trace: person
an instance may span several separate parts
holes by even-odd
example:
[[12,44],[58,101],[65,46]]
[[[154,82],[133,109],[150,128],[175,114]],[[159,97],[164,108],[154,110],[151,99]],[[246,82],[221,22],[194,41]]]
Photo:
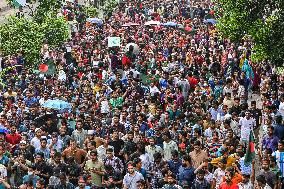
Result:
[[72,183],[68,182],[67,179],[66,174],[64,173],[60,173],[59,177],[60,179],[60,183],[56,185],[55,185],[54,189],[73,189],[75,188]]
[[28,168],[28,174],[23,177],[23,184],[28,183],[30,181],[32,181],[33,187],[36,187],[37,181],[41,179],[40,178],[37,174],[36,176],[36,168],[35,166],[31,164]]
[[84,181],[83,177],[80,177],[78,182],[78,186],[74,189],[90,189],[90,186],[87,186],[85,180]]
[[192,189],[210,189],[211,187],[210,183],[206,180],[204,176],[205,176],[205,171],[203,169],[199,169],[196,173],[196,177],[197,176],[193,183]]
[[131,164],[133,163],[128,163],[127,167],[128,173],[124,176],[123,181],[123,189],[136,189],[137,187],[137,182],[141,180],[144,180],[144,178],[142,174],[136,171],[135,170],[133,165]]
[[170,174],[168,174],[165,179],[166,179],[166,182],[162,188],[163,189],[182,189],[182,187],[180,185],[176,184],[176,180],[174,179],[174,175]]
[[174,150],[178,149],[178,147],[175,141],[171,140],[171,137],[170,132],[165,132],[167,133],[163,133],[163,141],[164,139],[163,145],[164,159],[165,161],[169,161],[172,157],[171,151],[172,152]]
[[213,176],[213,180],[212,187],[215,188],[219,188],[220,185],[223,177],[225,176],[225,171],[227,162],[226,158],[221,158],[219,162],[218,163],[218,168],[214,171]]
[[267,183],[266,179],[264,175],[260,175],[256,177],[256,187],[254,188],[259,189],[272,189]]
[[238,185],[233,183],[232,180],[232,179],[234,175],[234,173],[230,170],[227,169],[225,172],[225,181],[221,183],[219,189],[239,189],[239,186]]
[[274,127],[270,126],[268,127],[267,128],[267,136],[264,137],[262,141],[262,149],[272,149],[270,150],[275,151],[278,145],[278,140],[279,140],[277,136],[274,135]]
[[90,160],[86,161],[84,169],[87,171],[91,172],[92,180],[92,184],[96,187],[102,187],[102,177],[104,173],[104,163],[99,160],[98,159],[97,154],[98,156],[97,151],[91,151],[90,154]]
[[194,169],[192,163],[191,157],[187,155],[184,155],[182,161],[182,166],[180,166],[179,171],[179,178],[178,180],[180,185],[184,187],[188,187],[191,186],[195,178]]
[[200,166],[202,162],[208,159],[208,156],[206,152],[201,149],[201,143],[198,139],[197,141],[195,141],[193,146],[194,148],[194,150],[193,151],[189,153],[189,157],[190,156],[192,160],[193,166],[195,169],[199,167],[199,164]]
[[70,143],[68,148],[65,149],[62,153],[62,158],[66,160],[66,158],[69,158],[70,156],[74,157],[75,161],[80,164],[82,164],[84,161],[87,154],[87,152],[82,149],[81,149],[77,147],[77,143],[74,139],[70,139]]
[[255,119],[254,120],[251,116],[251,113],[248,111],[245,112],[245,117],[241,119],[240,118],[239,124],[241,127],[241,139],[244,143],[245,142],[249,141],[249,137],[250,133],[256,126]]
[[157,153],[163,154],[163,149],[154,142],[156,142],[154,137],[150,137],[149,140],[149,145],[146,146],[145,149],[146,152],[149,156],[151,162],[155,161],[154,160],[154,154]]

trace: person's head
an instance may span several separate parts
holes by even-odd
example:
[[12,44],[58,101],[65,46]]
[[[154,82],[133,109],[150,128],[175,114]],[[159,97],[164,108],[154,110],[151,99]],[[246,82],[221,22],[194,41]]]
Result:
[[67,178],[66,173],[62,172],[59,174],[59,177],[61,184],[66,184]]
[[274,127],[272,126],[268,126],[267,128],[267,132],[268,136],[273,136],[274,132]]
[[140,170],[142,167],[142,162],[140,158],[136,158],[133,160],[133,164],[137,170]]
[[11,130],[12,135],[13,134],[16,133],[17,129],[15,125],[12,125],[10,130]]
[[250,178],[250,175],[246,173],[244,174],[242,174],[242,183],[246,183],[245,184],[249,182]]
[[85,188],[86,184],[85,179],[84,181],[83,177],[80,177],[78,181],[78,184],[79,188]]
[[42,136],[42,130],[40,128],[36,128],[35,131],[35,135],[38,139],[39,138]]
[[251,109],[256,109],[256,101],[251,101]]
[[252,114],[248,111],[246,111],[245,114],[246,119],[250,119],[251,115]]
[[36,170],[36,169],[35,165],[32,164],[28,166],[28,175],[34,175],[34,174]]
[[282,152],[284,151],[284,141],[282,140],[283,141],[279,141],[278,144],[278,150]]
[[132,141],[134,137],[134,133],[131,131],[129,131],[127,135],[128,140],[131,141]]
[[133,163],[131,162],[127,164],[127,169],[130,174],[133,174],[135,170],[134,169]]
[[201,169],[197,171],[197,175],[196,175],[199,180],[203,180],[205,175],[205,171],[202,169]]
[[149,140],[149,143],[151,146],[155,146],[155,140],[152,136]]
[[41,137],[40,142],[42,148],[46,148],[47,144],[47,139],[46,138],[42,138]]
[[182,166],[185,167],[189,167],[191,165],[192,161],[190,156],[188,155],[184,155],[182,159]]
[[264,188],[267,182],[266,177],[264,175],[260,175],[256,177],[256,187],[259,189],[263,188],[263,186]]
[[97,151],[94,150],[90,152],[90,157],[92,161],[96,161],[97,159]]
[[218,167],[222,169],[224,169],[225,168],[227,163],[227,159],[226,158],[222,158],[218,163]]
[[147,186],[145,181],[144,180],[140,180],[138,181],[137,182],[137,189],[146,189]]
[[61,159],[61,153],[59,152],[55,152],[54,156],[54,160],[57,164],[60,163]]
[[177,150],[173,150],[171,154],[172,154],[172,159],[174,162],[178,162],[179,158],[179,155]]
[[37,180],[36,185],[36,189],[44,189],[45,187],[45,180],[43,178],[39,178],[41,179]]
[[201,150],[201,142],[198,140],[195,141],[193,146],[195,151],[197,151],[197,152]]
[[106,155],[108,159],[112,159],[113,157],[113,152],[114,152],[112,148],[108,148],[106,151]]
[[265,171],[269,171],[270,167],[270,164],[269,159],[263,159],[262,162],[262,169]]
[[69,143],[70,141],[70,145],[71,149],[75,149],[77,146],[77,141],[73,139],[70,139]]
[[234,175],[234,168],[232,167],[228,167],[225,172],[225,179],[227,183],[233,182],[232,181],[232,179]]
[[83,128],[83,122],[80,120],[79,119],[76,123],[76,127],[79,131],[80,130]]
[[38,163],[40,163],[44,161],[44,154],[42,152],[38,152],[35,157],[35,161]]

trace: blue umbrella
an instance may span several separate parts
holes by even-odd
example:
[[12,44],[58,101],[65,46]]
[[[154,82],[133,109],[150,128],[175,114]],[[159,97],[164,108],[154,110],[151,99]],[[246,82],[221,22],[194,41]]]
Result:
[[62,100],[55,99],[57,100],[47,100],[42,106],[42,107],[51,109],[60,110],[71,109],[72,107],[69,103]]
[[103,25],[103,21],[101,19],[97,18],[88,18],[87,21],[91,23],[94,23],[99,25]]
[[163,23],[164,26],[172,27],[176,27],[178,24],[174,22],[166,22],[168,23]]
[[210,23],[214,25],[217,23],[217,20],[213,19],[208,19],[203,22],[207,24]]

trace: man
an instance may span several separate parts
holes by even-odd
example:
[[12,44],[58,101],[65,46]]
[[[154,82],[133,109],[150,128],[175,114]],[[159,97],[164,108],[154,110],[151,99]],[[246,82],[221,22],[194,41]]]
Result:
[[102,187],[102,177],[104,174],[104,164],[99,160],[98,159],[97,154],[98,156],[97,151],[91,151],[90,154],[90,160],[86,161],[85,167],[84,169],[89,172],[91,173],[92,180],[92,184],[96,187]]
[[205,178],[205,171],[203,169],[199,169],[196,174],[197,174],[197,178],[194,180],[193,184],[192,189],[209,189],[211,188],[210,184]]
[[117,130],[113,130],[111,137],[111,139],[109,143],[110,146],[113,146],[114,150],[114,155],[117,156],[119,155],[119,153],[122,149],[124,145],[124,141],[121,139],[119,139],[119,132]]
[[65,173],[63,172],[61,172],[59,177],[60,179],[60,183],[53,188],[56,189],[73,189],[75,188],[73,184],[67,181],[67,178]]
[[106,150],[106,160],[105,158],[104,163],[105,167],[107,165],[111,165],[116,173],[121,174],[123,173],[124,169],[123,163],[122,162],[118,157],[114,156],[113,151],[113,150],[114,149],[110,148]]
[[134,143],[133,138],[134,140],[134,135],[133,131],[129,131],[127,135],[127,140],[125,141],[123,151],[125,160],[128,161],[129,159],[129,157],[131,154],[132,153],[136,150],[136,143]]
[[173,150],[177,150],[178,148],[178,147],[175,141],[171,140],[171,136],[169,131],[168,131],[164,133],[163,134],[163,138],[164,142],[163,143],[164,155],[164,159],[165,161],[169,161],[172,157],[172,152]]
[[258,189],[272,189],[267,183],[266,179],[264,175],[258,175],[260,176],[256,177],[256,184],[255,188]]
[[84,161],[87,154],[87,152],[86,151],[81,149],[77,147],[77,144],[75,140],[74,139],[70,139],[70,144],[68,148],[64,150],[62,154],[62,158],[66,160],[68,158],[71,156],[74,157],[75,161],[79,164],[82,164]]
[[182,187],[177,184],[176,185],[176,180],[174,179],[174,175],[170,174],[168,174],[166,178],[167,182],[163,187],[162,189],[182,189]]
[[12,125],[10,131],[11,129],[11,133],[6,135],[6,141],[12,145],[12,150],[14,151],[17,144],[19,144],[21,140],[21,135],[17,133],[17,129],[15,125]]
[[79,142],[79,146],[82,150],[84,146],[84,142],[87,136],[87,130],[84,130],[83,127],[83,122],[81,120],[77,120],[76,124],[76,128],[72,133],[71,138],[74,139],[74,140]]
[[241,127],[241,140],[244,142],[248,142],[249,140],[249,136],[251,131],[256,127],[256,123],[254,118],[251,117],[251,113],[248,111],[246,111],[245,116],[246,117],[241,118],[239,122],[239,124]]
[[273,172],[270,170],[270,164],[268,159],[263,159],[262,162],[262,169],[260,173],[260,175],[263,175],[266,179],[268,185],[272,188],[277,189],[278,182],[277,175]]
[[225,175],[225,170],[227,162],[226,158],[221,158],[219,162],[218,163],[218,168],[214,171],[213,176],[212,188],[220,189],[219,188],[219,187],[222,181],[222,179]]
[[35,137],[31,140],[30,144],[36,149],[40,147],[41,143],[40,141],[42,134],[42,130],[40,128],[36,128],[35,131]]
[[149,138],[149,145],[146,146],[145,149],[146,152],[149,156],[151,162],[155,161],[154,160],[154,154],[157,153],[163,154],[163,149],[159,146],[155,144],[155,139],[156,138],[153,137]]
[[186,155],[184,155],[182,161],[182,166],[180,166],[179,171],[179,177],[178,181],[180,186],[184,187],[188,187],[193,185],[192,184],[195,178],[194,169],[192,165],[192,161],[190,156]]
[[274,135],[278,137],[279,140],[284,140],[284,125],[282,124],[282,120],[283,120],[282,116],[276,116],[275,120],[276,124],[274,127],[275,128],[274,131]]
[[78,183],[78,187],[74,188],[77,189],[90,189],[90,186],[85,185],[87,184],[83,178],[81,177],[80,176]]
[[35,174],[36,170],[36,167],[34,165],[30,165],[28,168],[28,171],[27,176],[26,174],[23,178],[23,184],[28,182],[31,181],[32,181],[33,186],[36,187],[36,185],[37,181],[41,178],[39,176]]
[[191,156],[193,166],[195,169],[201,165],[202,163],[203,162],[208,159],[208,156],[206,152],[202,150],[201,149],[201,142],[198,140],[194,142],[194,149],[193,151],[189,153],[190,158]]
[[284,188],[284,142],[283,140],[278,142],[278,150],[272,153],[272,156],[274,156],[276,160],[278,168],[279,168],[280,172],[280,178],[282,182],[282,188]]
[[130,162],[127,166],[128,173],[124,176],[123,181],[123,189],[135,189],[139,188],[137,186],[137,182],[141,180],[144,180],[144,178],[142,174],[134,170],[134,167]]
[[44,179],[45,179],[46,182],[48,182],[48,178],[50,177],[51,172],[51,168],[44,160],[44,154],[41,152],[40,152],[36,154],[35,159],[35,163],[36,161],[35,165],[36,169],[35,174],[39,176]]
[[252,115],[252,116],[256,121],[256,127],[259,128],[260,122],[261,124],[262,116],[261,110],[256,107],[256,101],[251,101],[251,106],[250,111]]
[[103,162],[105,160],[106,156],[106,151],[109,147],[110,148],[114,149],[114,147],[110,145],[109,144],[110,139],[109,138],[107,135],[104,140],[103,138],[103,144],[98,147],[97,149],[98,159]]
[[219,189],[239,189],[238,185],[233,183],[232,181],[233,175],[234,177],[234,173],[235,172],[231,171],[231,169],[227,169],[225,173],[225,181],[221,183]]
[[278,141],[279,141],[278,137],[274,135],[274,128],[273,126],[269,126],[267,129],[267,136],[264,136],[263,140],[262,141],[262,146],[261,151],[267,149],[273,150],[272,151],[273,153],[276,149],[278,145]]
[[51,136],[51,137],[52,138],[47,140],[48,146],[50,149],[53,149],[57,151],[58,152],[62,152],[63,146],[63,141],[59,139],[58,140],[58,136],[56,132],[53,132]]
[[176,178],[177,177],[179,168],[182,164],[182,163],[181,159],[179,159],[179,154],[177,150],[173,150],[175,151],[172,151],[172,159],[168,161],[168,165],[170,170],[173,174],[174,178]]
[[44,154],[44,158],[49,159],[50,157],[50,150],[47,146],[47,141],[46,137],[41,137],[40,142],[41,146],[40,144],[40,147],[35,149],[35,153],[43,152],[42,153]]

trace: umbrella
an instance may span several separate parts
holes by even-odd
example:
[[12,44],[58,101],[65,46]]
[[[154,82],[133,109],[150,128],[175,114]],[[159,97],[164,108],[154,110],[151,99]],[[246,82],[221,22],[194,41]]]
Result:
[[204,23],[209,24],[209,23],[215,25],[217,22],[217,20],[213,19],[208,19],[204,21]]
[[94,23],[99,25],[103,25],[103,21],[101,19],[97,18],[89,18],[88,17],[87,22]]
[[140,50],[139,46],[137,44],[133,43],[128,43],[125,48],[125,52],[129,51],[129,47],[132,46],[134,47],[133,53],[137,55],[138,53],[139,55]]
[[178,24],[174,22],[169,22],[162,24],[165,26],[172,27],[176,27]]
[[159,21],[155,21],[151,20],[152,21],[149,21],[144,24],[145,26],[156,25],[160,25],[160,22]]
[[45,107],[46,108],[58,110],[71,109],[72,107],[69,103],[62,100],[55,99],[57,100],[48,100],[44,103],[43,103],[42,107]]

